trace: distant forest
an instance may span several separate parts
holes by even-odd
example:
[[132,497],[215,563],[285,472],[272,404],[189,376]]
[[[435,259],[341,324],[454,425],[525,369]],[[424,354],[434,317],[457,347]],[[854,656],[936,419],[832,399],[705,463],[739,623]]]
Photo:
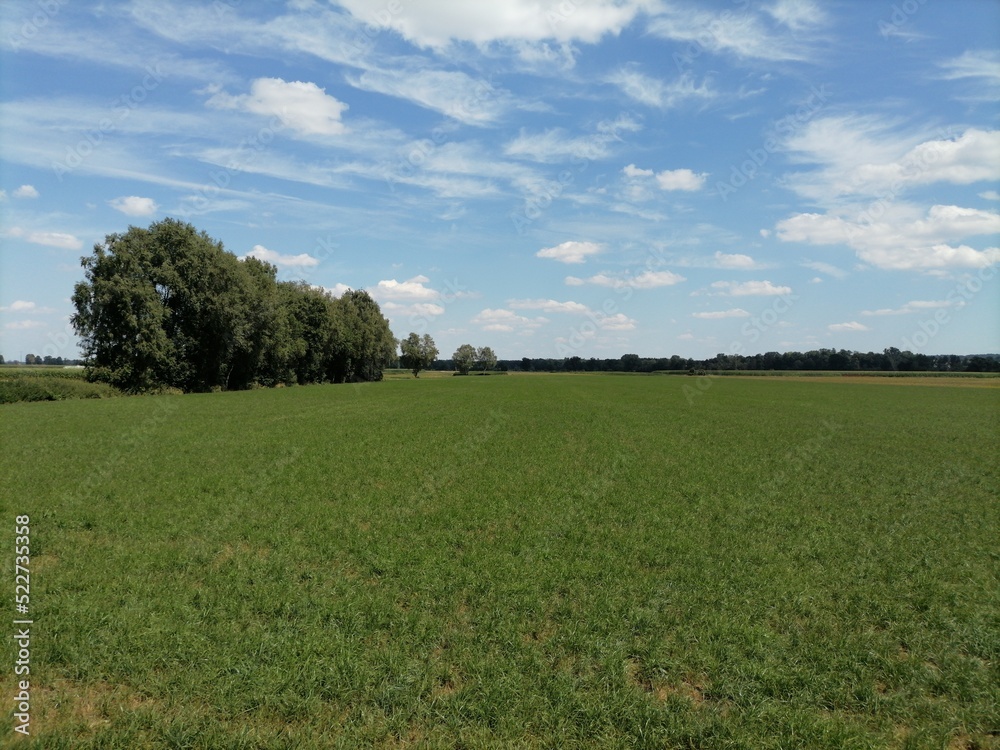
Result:
[[[668,358],[646,358],[631,354],[605,359],[575,357],[563,358],[525,358],[513,360],[499,360],[497,366],[499,370],[539,372],[628,372],[646,373],[669,371],[718,371],[723,370],[770,371],[862,371],[939,372],[1000,372],[1000,354],[958,355],[927,355],[890,348],[880,352],[863,353],[846,350],[822,349],[805,352],[770,352],[748,356],[719,354],[710,359],[693,359],[674,355]],[[428,369],[439,370],[453,370],[452,360],[438,360]]]

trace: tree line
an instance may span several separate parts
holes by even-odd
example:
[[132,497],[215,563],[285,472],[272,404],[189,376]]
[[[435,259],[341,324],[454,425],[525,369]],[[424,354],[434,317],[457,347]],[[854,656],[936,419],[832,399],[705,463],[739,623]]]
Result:
[[[888,348],[880,352],[860,352],[847,350],[821,349],[808,351],[770,352],[751,355],[735,355],[721,354],[705,359],[685,358],[678,355],[657,358],[641,357],[636,354],[626,354],[616,358],[584,358],[577,356],[565,358],[528,358],[499,360],[496,365],[499,370],[535,372],[630,372],[645,373],[671,371],[685,371],[689,372],[731,370],[760,371],[827,371],[1000,372],[1000,354],[964,355],[930,355]],[[442,370],[459,369],[459,361],[453,359],[436,361],[427,369]]]
[[278,282],[274,265],[249,257],[241,260],[203,232],[186,223],[167,218],[146,228],[131,227],[123,234],[112,234],[81,260],[86,279],[75,286],[71,322],[80,338],[88,378],[134,393],[170,388],[186,391],[229,390],[294,383],[349,382],[381,380],[383,370],[396,360],[396,341],[377,303],[364,290],[350,290],[338,298],[303,282]]

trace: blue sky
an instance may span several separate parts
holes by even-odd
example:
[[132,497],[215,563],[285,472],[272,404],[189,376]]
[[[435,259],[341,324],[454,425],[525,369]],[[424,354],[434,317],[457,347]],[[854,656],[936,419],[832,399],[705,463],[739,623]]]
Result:
[[1000,3],[979,0],[877,2],[605,0],[342,0],[338,2],[76,2],[5,2],[0,12],[2,111],[0,118],[0,353],[11,360],[29,353],[77,356],[76,341],[67,327],[73,283],[83,278],[78,259],[109,234],[171,216],[192,222],[240,256],[252,254],[277,264],[281,279],[299,278],[332,291],[365,287],[380,302],[397,337],[430,332],[446,357],[461,343],[492,346],[501,358],[621,355],[707,357],[717,354],[837,348],[952,353],[1000,352],[1000,130]]

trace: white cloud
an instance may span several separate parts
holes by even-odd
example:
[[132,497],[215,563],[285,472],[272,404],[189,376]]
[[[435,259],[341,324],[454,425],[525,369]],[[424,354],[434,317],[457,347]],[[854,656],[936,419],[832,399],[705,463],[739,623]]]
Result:
[[584,263],[587,257],[598,254],[603,251],[603,246],[597,243],[585,241],[567,241],[553,247],[543,248],[536,253],[536,257],[556,260],[563,263],[572,264]]
[[764,6],[764,10],[778,22],[789,28],[792,32],[799,33],[824,24],[827,20],[827,16],[821,7],[813,0],[777,0],[772,6]]
[[12,192],[12,196],[16,198],[34,199],[39,197],[39,193],[35,187],[28,184],[20,186]]
[[622,313],[606,316],[599,319],[597,324],[600,329],[612,331],[623,331],[634,330],[636,327],[636,321],[628,317]]
[[275,251],[270,250],[261,245],[255,245],[250,252],[239,258],[242,260],[248,257],[252,257],[262,261],[270,263],[279,268],[293,268],[314,267],[319,265],[319,260],[305,253],[297,255],[284,255]]
[[341,298],[346,292],[351,290],[350,286],[338,282],[332,287],[320,287],[318,288],[335,298]]
[[510,308],[517,310],[539,310],[546,313],[560,312],[565,313],[585,314],[590,312],[589,308],[584,304],[572,301],[561,302],[550,299],[513,299],[508,301]]
[[667,170],[661,172],[656,175],[656,179],[658,184],[661,189],[669,191],[697,191],[703,186],[708,176],[707,173],[696,174],[692,170],[684,168],[685,169]]
[[847,278],[849,274],[841,269],[837,267],[827,263],[819,261],[808,261],[801,263],[802,266],[828,275],[834,278],[841,279]]
[[283,125],[303,135],[316,135],[325,136],[342,134],[348,131],[341,121],[341,115],[348,105],[326,94],[324,90],[314,83],[297,81],[287,82],[279,78],[259,78],[252,83],[250,95],[231,95],[218,91],[206,102],[209,106],[221,109],[237,109],[260,115],[277,117]]
[[521,316],[510,310],[489,308],[483,310],[471,319],[472,323],[480,326],[486,331],[511,332],[518,330],[534,330],[549,321],[543,317],[537,317],[533,319]]
[[10,330],[27,330],[46,326],[44,322],[32,320],[23,320],[4,324],[4,328]]
[[589,284],[617,289],[627,288],[642,289],[650,289],[673,285],[686,281],[685,277],[681,276],[670,271],[655,271],[647,270],[633,276],[629,275],[613,275],[602,272],[585,279],[572,276],[566,277],[565,284],[572,286],[578,286]]
[[418,8],[409,8],[403,13],[387,13],[385,0],[342,0],[342,4],[361,22],[370,23],[376,18],[406,39],[422,47],[444,49],[455,41],[472,43],[483,47],[496,43],[538,43],[548,39],[563,43],[582,42],[594,44],[607,34],[616,35],[631,22],[646,4],[645,0],[592,0],[586,3],[567,3],[562,0],[508,0],[492,3],[473,3],[466,0],[423,0]]
[[808,213],[795,215],[779,222],[777,226],[778,237],[784,241],[826,245],[845,244],[855,250],[859,258],[879,268],[903,270],[958,267],[983,268],[1000,261],[1000,248],[975,249],[967,245],[950,244],[965,237],[1000,234],[1000,213],[954,206],[934,205],[922,216],[914,207],[900,203],[887,207],[878,221],[852,221],[832,213],[822,214]]
[[[780,29],[773,31],[766,26],[762,17],[748,8],[742,11],[732,10],[721,13],[693,5],[665,5],[649,25],[650,32],[657,36],[686,44],[698,44],[696,49],[718,54],[727,53],[743,58],[777,61],[804,60],[809,58],[812,39],[803,33],[802,15],[779,9],[787,3],[778,3],[768,12],[796,34]],[[800,23],[798,28],[791,29],[792,23]],[[685,54],[682,46],[680,55]]]
[[655,174],[652,169],[643,169],[637,168],[635,164],[629,164],[621,170],[628,178],[651,177]]
[[828,325],[828,330],[835,332],[847,332],[851,331],[854,332],[869,331],[870,329],[866,326],[858,322],[852,322],[834,324]]
[[1000,192],[993,190],[988,190],[978,194],[978,196],[984,199],[994,201],[1000,201]]
[[607,82],[616,86],[628,97],[642,104],[661,109],[667,109],[677,106],[688,99],[713,99],[716,95],[705,80],[698,86],[691,74],[686,73],[670,83],[645,75],[631,66],[622,68],[606,78]]
[[158,210],[158,206],[152,198],[148,198],[136,196],[128,196],[114,199],[107,202],[112,208],[128,216],[149,216],[153,214]]
[[721,319],[743,317],[749,317],[751,313],[740,308],[734,308],[724,311],[699,312],[690,314],[692,317],[702,319]]
[[709,286],[716,291],[711,294],[722,296],[769,296],[790,294],[792,290],[787,286],[777,286],[768,281],[754,281],[738,282],[722,281],[714,282]]
[[951,301],[947,300],[934,300],[928,301],[915,300],[906,303],[899,308],[885,308],[874,310],[864,310],[861,314],[865,316],[887,316],[919,313],[928,310],[949,307],[955,304]]
[[381,307],[387,314],[390,318],[406,315],[413,317],[431,318],[444,314],[445,308],[439,304],[429,302],[405,304],[390,301],[381,303]]
[[37,306],[35,302],[22,300],[15,300],[11,305],[0,307],[0,311],[7,312],[28,312],[37,310]]
[[460,71],[424,69],[380,69],[370,68],[359,74],[347,76],[347,81],[354,87],[404,99],[470,125],[487,125],[496,121],[514,106],[515,102],[508,91],[494,88],[488,81],[475,79]]
[[5,190],[0,190],[0,202],[6,201],[7,199],[7,194]]
[[440,292],[425,285],[431,280],[424,275],[419,275],[401,282],[392,279],[379,281],[375,288],[368,290],[377,301],[410,302],[429,302],[441,298]]
[[728,254],[717,251],[714,255],[715,263],[715,267],[727,269],[741,269],[750,270],[756,268],[756,264],[752,257],[744,254]]
[[785,179],[788,186],[808,198],[828,202],[847,196],[893,200],[909,188],[941,182],[960,184],[1000,180],[1000,132],[970,128],[956,137],[944,132],[936,138],[901,132],[896,124],[876,117],[837,116],[813,119],[790,135],[783,144],[794,161],[814,165],[814,169],[789,175]]
[[1000,86],[1000,51],[994,50],[968,50],[960,56],[941,62],[940,67],[945,71],[940,77],[946,80],[977,79],[978,83],[994,90]]
[[542,163],[552,163],[567,160],[571,158],[591,160],[604,158],[608,153],[608,144],[612,139],[611,135],[603,134],[575,137],[569,135],[567,131],[561,128],[554,128],[537,134],[527,134],[522,130],[517,138],[507,144],[504,150],[508,156],[527,158]]
[[15,226],[6,231],[6,235],[13,237],[21,238],[30,243],[71,250],[76,250],[81,248],[83,244],[78,238],[71,234],[58,232],[36,231],[27,231]]

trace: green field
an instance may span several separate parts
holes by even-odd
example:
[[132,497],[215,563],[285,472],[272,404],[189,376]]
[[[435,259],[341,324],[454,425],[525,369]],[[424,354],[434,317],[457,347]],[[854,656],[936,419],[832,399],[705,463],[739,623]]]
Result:
[[[1000,391],[995,380],[935,384],[774,379],[513,375],[504,377],[394,379],[375,384],[301,387],[246,392],[8,404],[1,408],[4,566],[12,621],[14,517],[31,516],[32,736],[18,748],[618,747],[622,748],[1000,748],[1000,486],[997,455]],[[4,638],[2,743],[12,737],[14,643]]]

